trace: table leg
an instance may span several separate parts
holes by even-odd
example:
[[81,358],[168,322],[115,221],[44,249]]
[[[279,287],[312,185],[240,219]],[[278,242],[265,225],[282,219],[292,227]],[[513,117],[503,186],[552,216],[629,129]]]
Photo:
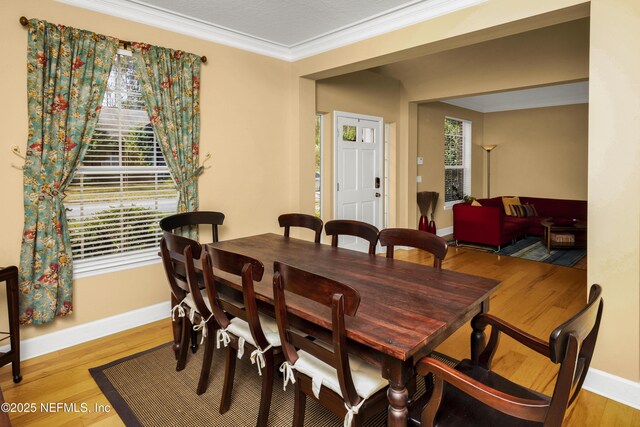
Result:
[[[174,351],[174,355],[177,361],[180,347],[181,327],[181,319],[176,316],[176,320],[172,320],[172,324],[173,340],[174,343],[172,347]],[[171,302],[171,307],[173,307],[179,303],[179,302],[171,292],[170,304]]]
[[[471,360],[475,363],[479,363],[479,357],[482,352],[486,346],[486,337],[485,330],[486,326],[478,327],[476,326],[475,322],[471,321],[472,328],[472,332],[470,340],[471,356]],[[487,313],[489,310],[489,306],[490,298],[486,298],[481,304],[481,314]]]
[[386,357],[383,366],[383,376],[389,380],[389,386],[387,394],[389,403],[387,422],[387,426],[392,427],[403,427],[407,426],[409,410],[408,411],[409,394],[407,384],[413,375],[413,367],[411,362],[404,362],[397,359]]

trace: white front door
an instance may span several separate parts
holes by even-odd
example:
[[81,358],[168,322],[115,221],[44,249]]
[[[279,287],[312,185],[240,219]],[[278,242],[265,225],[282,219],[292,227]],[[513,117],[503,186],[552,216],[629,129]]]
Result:
[[[374,225],[378,228],[382,228],[382,201],[383,189],[382,164],[383,118],[349,113],[334,112],[335,136],[335,165],[334,174],[335,180],[334,219],[350,219],[362,221]],[[361,239],[342,235],[339,240],[340,247],[367,252],[369,243]]]

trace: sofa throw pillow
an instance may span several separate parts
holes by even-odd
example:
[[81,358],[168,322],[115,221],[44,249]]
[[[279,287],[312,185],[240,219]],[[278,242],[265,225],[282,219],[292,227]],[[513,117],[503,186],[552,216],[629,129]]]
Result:
[[529,217],[535,217],[539,216],[535,207],[533,204],[525,204],[523,205],[526,211],[526,216]]
[[509,216],[516,216],[516,215],[512,213],[511,208],[512,205],[521,205],[521,203],[518,196],[515,197],[502,197],[503,204],[504,206],[505,214]]
[[471,206],[476,206],[480,207],[482,206],[477,200],[473,200],[471,204]]
[[518,217],[522,217],[523,218],[528,216],[527,211],[524,205],[520,205],[514,204],[510,206],[512,216]]

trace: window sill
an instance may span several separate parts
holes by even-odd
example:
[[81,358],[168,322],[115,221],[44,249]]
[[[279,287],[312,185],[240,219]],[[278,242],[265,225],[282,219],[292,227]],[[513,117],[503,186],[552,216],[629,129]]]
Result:
[[451,210],[455,204],[464,203],[464,200],[459,200],[457,201],[445,202],[443,210],[444,208],[445,212],[447,210]]
[[73,279],[81,279],[106,274],[138,268],[151,265],[161,264],[162,260],[159,256],[155,255],[152,257],[147,257],[144,259],[122,260],[115,260],[111,263],[99,266],[93,265],[85,265],[74,263],[74,272]]

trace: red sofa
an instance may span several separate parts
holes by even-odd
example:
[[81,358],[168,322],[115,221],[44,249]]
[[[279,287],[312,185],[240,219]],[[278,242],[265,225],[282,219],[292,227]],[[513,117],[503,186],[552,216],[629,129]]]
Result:
[[572,200],[526,197],[519,197],[522,204],[532,204],[536,209],[538,216],[522,218],[521,217],[506,216],[501,196],[492,198],[476,200],[483,206],[473,206],[463,203],[453,205],[454,229],[454,237],[455,241],[500,246],[510,242],[514,239],[528,235],[543,235],[544,229],[540,223],[543,219],[551,217],[556,218],[571,218],[587,220],[587,202],[582,200]]

